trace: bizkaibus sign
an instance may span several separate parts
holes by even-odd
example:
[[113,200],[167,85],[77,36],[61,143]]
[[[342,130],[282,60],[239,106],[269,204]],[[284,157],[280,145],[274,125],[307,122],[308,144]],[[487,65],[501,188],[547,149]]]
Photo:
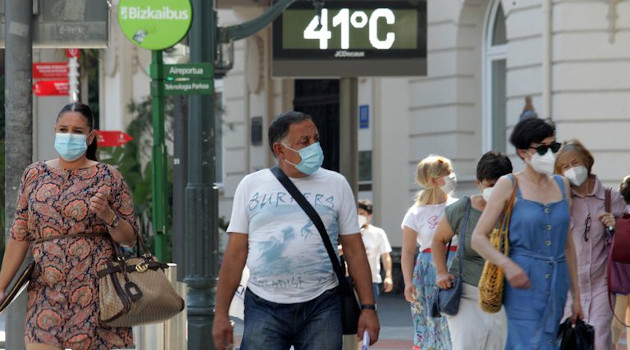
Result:
[[171,47],[183,39],[187,34],[192,22],[192,8],[190,0],[120,0],[118,7],[118,19],[121,29],[126,37],[134,44],[140,47],[150,50],[161,50]]

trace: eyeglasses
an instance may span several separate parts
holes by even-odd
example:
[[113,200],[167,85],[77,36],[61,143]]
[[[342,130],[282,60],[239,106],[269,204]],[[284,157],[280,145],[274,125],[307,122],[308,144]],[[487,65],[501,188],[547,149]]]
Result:
[[549,145],[547,145],[543,144],[537,147],[529,147],[529,149],[535,149],[538,154],[542,156],[546,154],[549,148],[553,153],[557,153],[561,147],[561,143],[557,142],[554,142]]
[[585,220],[584,238],[584,242],[588,241],[589,237],[588,236],[590,231],[591,225],[591,216],[589,212]]
[[547,152],[550,148],[553,153],[557,153],[561,147],[561,143],[557,142],[554,142],[549,145],[547,145],[543,144],[537,147],[529,147],[529,149],[535,149],[539,155],[544,156]]

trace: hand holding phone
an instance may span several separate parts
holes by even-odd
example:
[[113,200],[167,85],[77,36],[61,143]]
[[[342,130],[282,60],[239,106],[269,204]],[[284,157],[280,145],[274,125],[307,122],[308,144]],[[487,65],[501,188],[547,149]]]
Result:
[[368,332],[367,329],[365,329],[363,334],[363,338],[361,350],[367,350],[369,347],[370,341],[370,337]]

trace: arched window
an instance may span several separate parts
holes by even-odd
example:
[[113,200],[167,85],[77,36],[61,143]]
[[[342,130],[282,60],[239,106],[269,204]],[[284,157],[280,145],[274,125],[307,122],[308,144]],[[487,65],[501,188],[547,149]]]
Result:
[[507,147],[506,126],[506,77],[507,45],[505,21],[505,17],[500,0],[493,0],[490,4],[484,32],[484,48],[483,53],[484,57],[483,72],[483,103],[484,151],[493,150],[505,152]]

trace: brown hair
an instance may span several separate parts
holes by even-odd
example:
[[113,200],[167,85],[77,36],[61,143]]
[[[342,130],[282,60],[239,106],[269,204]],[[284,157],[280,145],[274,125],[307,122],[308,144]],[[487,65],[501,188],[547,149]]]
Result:
[[362,209],[369,213],[367,214],[372,214],[373,206],[372,202],[370,200],[364,199],[362,199],[357,202],[358,209]]
[[[95,123],[95,119],[92,111],[89,106],[79,102],[74,102],[65,105],[60,111],[57,116],[56,121],[58,121],[61,116],[68,112],[78,112],[85,118],[91,133],[94,129]],[[95,137],[92,143],[88,147],[86,154],[87,159],[97,161],[97,141],[98,137]]]
[[554,172],[557,174],[562,174],[561,165],[569,155],[573,155],[581,161],[587,169],[589,174],[591,173],[591,170],[594,163],[594,159],[592,155],[585,147],[581,142],[576,139],[571,139],[564,142],[562,147],[558,153],[556,157]]
[[419,206],[425,205],[433,201],[436,196],[436,191],[440,188],[431,185],[431,180],[446,176],[452,173],[452,165],[450,159],[437,155],[430,155],[418,163],[416,170],[416,180],[418,184],[425,188],[416,194],[415,204]]
[[620,186],[619,190],[626,203],[626,204],[630,205],[630,175],[624,178],[620,185]]

